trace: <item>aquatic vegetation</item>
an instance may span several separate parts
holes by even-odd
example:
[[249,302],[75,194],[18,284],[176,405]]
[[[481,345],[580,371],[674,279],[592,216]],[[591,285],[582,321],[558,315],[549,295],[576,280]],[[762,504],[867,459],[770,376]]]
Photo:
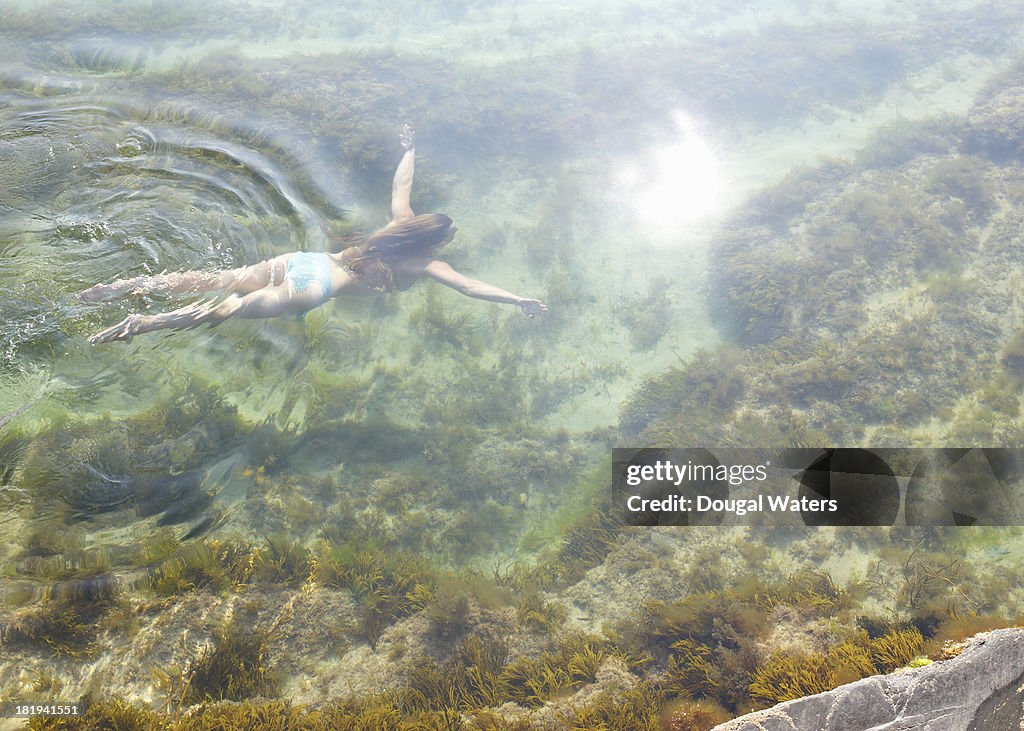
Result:
[[310,553],[299,541],[294,541],[286,534],[274,534],[265,539],[264,547],[254,551],[254,574],[260,580],[294,586],[300,585],[310,577],[312,570],[312,561]]
[[806,165],[792,170],[777,183],[755,194],[741,213],[743,223],[747,225],[759,223],[764,223],[782,232],[791,219],[803,213],[808,203],[829,189],[834,187],[853,172],[850,163],[840,158],[828,158],[813,166]]
[[665,731],[705,731],[732,718],[735,715],[713,701],[702,700],[678,699],[668,703],[662,712],[660,730]]
[[150,533],[132,547],[133,552],[132,561],[136,566],[156,566],[169,558],[182,549],[181,543],[171,527],[163,527],[155,530]]
[[863,632],[831,642],[826,652],[811,652],[777,648],[765,658],[765,642],[778,624],[798,615],[802,624],[827,620],[836,627],[843,625],[855,603],[851,593],[836,586],[827,573],[808,571],[771,584],[755,580],[726,589],[688,595],[673,602],[647,602],[639,615],[615,627],[615,647],[630,648],[635,657],[646,655],[661,671],[659,684],[669,698],[706,699],[734,713],[745,712],[753,702],[772,703],[830,687],[882,671],[891,662],[913,648],[920,654],[922,636],[918,633],[916,646],[908,629],[885,626],[875,640]]
[[979,156],[961,155],[936,162],[929,172],[927,180],[931,192],[941,195],[953,196],[963,202],[973,219],[982,223],[994,206],[995,187],[990,181],[989,172],[992,164]]
[[608,729],[608,731],[661,731],[666,727],[662,725],[661,721],[666,702],[664,691],[655,683],[642,682],[627,690],[616,694],[607,693],[601,694],[595,702],[573,710],[566,718],[570,728],[580,731],[584,729]]
[[384,552],[371,542],[337,544],[323,539],[314,549],[311,561],[313,580],[323,585],[339,587],[351,591],[359,606],[362,617],[361,632],[374,647],[384,629],[396,620],[426,607],[434,600],[435,572],[420,558],[395,552]]
[[620,513],[612,508],[607,473],[607,469],[598,469],[577,482],[579,502],[568,504],[563,513],[556,515],[549,525],[535,527],[520,540],[525,549],[539,553],[537,563],[515,562],[507,566],[497,566],[494,571],[495,581],[501,586],[509,588],[525,599],[520,611],[532,617],[531,623],[544,623],[551,620],[547,616],[558,611],[547,604],[542,610],[536,602],[543,602],[535,592],[556,591],[580,580],[587,571],[601,564],[623,537],[626,529]]
[[238,701],[255,697],[271,697],[277,694],[278,680],[270,668],[267,647],[270,632],[262,627],[251,628],[239,623],[219,633],[212,644],[199,653],[186,667],[183,674],[188,680],[183,698],[186,705],[208,700],[225,700]]
[[[430,289],[406,314],[419,351],[410,357],[385,321],[403,310],[393,297],[334,327],[341,313],[269,325],[251,342],[232,335],[178,351],[154,347],[128,351],[144,365],[112,364],[104,384],[81,386],[82,414],[21,435],[0,475],[48,513],[27,531],[26,551],[4,570],[42,579],[89,579],[110,569],[145,567],[162,606],[199,602],[181,592],[259,592],[261,584],[355,597],[370,645],[394,622],[411,616],[450,657],[421,677],[421,697],[402,691],[307,710],[281,701],[204,703],[181,716],[161,718],[101,700],[90,723],[146,727],[522,728],[496,709],[509,699],[540,710],[599,680],[617,662],[644,669],[585,703],[560,708],[565,725],[582,729],[688,729],[749,705],[749,687],[776,609],[842,625],[852,600],[825,573],[727,592],[721,557],[688,574],[684,586],[698,597],[647,606],[644,626],[614,642],[589,637],[567,649],[549,645],[566,616],[560,590],[581,580],[631,538],[604,500],[589,499],[520,542],[526,549],[547,548],[534,566],[516,566],[497,581],[519,591],[498,622],[478,586],[446,576],[430,560],[469,561],[512,544],[528,522],[583,484],[572,475],[617,437],[612,430],[551,432],[539,422],[608,380],[628,378],[631,359],[562,367],[543,351],[575,328],[594,301],[594,281],[575,265],[601,221],[587,225],[572,197],[602,160],[581,164],[573,156],[603,139],[610,157],[664,141],[680,67],[689,69],[686,105],[730,121],[757,109],[759,126],[845,105],[870,105],[905,71],[923,63],[942,32],[930,17],[921,37],[896,36],[875,26],[817,25],[814,53],[786,53],[809,32],[780,22],[763,32],[729,31],[686,47],[654,37],[641,58],[621,48],[534,53],[529,20],[516,20],[523,37],[489,39],[474,55],[527,40],[532,60],[474,64],[428,49],[349,51],[321,58],[187,51],[190,60],[154,71],[138,45],[103,43],[153,26],[142,14],[84,6],[80,18],[101,40],[54,46],[49,59],[86,70],[88,82],[149,109],[118,111],[134,124],[208,142],[183,157],[215,163],[216,178],[254,177],[266,216],[204,207],[202,187],[180,198],[202,209],[185,215],[216,243],[249,226],[277,249],[319,242],[295,205],[310,204],[340,217],[323,223],[336,234],[358,188],[387,190],[392,146],[379,120],[413,117],[456,163],[451,173],[426,170],[418,206],[461,207],[483,168],[472,159],[525,160],[530,185],[564,169],[528,231],[487,218],[473,224],[491,233],[490,251],[456,251],[472,265],[506,247],[524,247],[534,274],[545,273],[551,318],[467,318]],[[964,125],[958,120],[892,125],[853,164],[836,158],[796,172],[745,205],[716,250],[718,313],[747,349],[702,353],[639,386],[622,413],[619,436],[648,443],[850,443],[866,432],[899,441],[902,431],[976,391],[984,408],[951,411],[945,436],[998,440],[1017,413],[1015,342],[1004,348],[991,322],[1006,309],[978,252],[978,222],[999,214],[996,164],[955,152]],[[211,689],[201,697],[251,694],[275,674],[257,637],[219,637],[191,668]],[[929,558],[929,570],[884,576],[892,598],[934,618],[943,587],[971,578]],[[837,680],[862,674],[902,656],[913,638],[881,642],[895,625],[872,638],[848,638],[827,653]],[[155,49],[173,28],[207,39],[221,23],[254,40],[259,32],[239,8],[204,14],[188,4],[156,13]],[[660,344],[672,306],[662,289],[630,300],[621,319],[637,352]],[[898,322],[884,308],[894,286],[919,295],[922,279],[935,328]],[[351,8],[348,22],[326,24],[316,8],[280,22],[334,28],[342,38],[376,37],[377,22]],[[121,233],[113,220],[56,226],[53,238],[80,250]],[[16,10],[3,33],[61,40],[70,31],[39,12]],[[142,141],[110,139],[103,149],[118,156],[113,194],[153,151]],[[958,48],[989,49],[992,14],[946,23]],[[131,546],[94,547],[138,515],[158,515],[162,528]],[[236,143],[295,173],[276,180],[220,149]],[[89,618],[77,613],[66,621],[73,649],[89,646]],[[61,81],[4,79],[27,95],[59,92]],[[130,195],[153,201],[182,181],[168,179],[154,191],[133,180]],[[54,361],[66,340],[48,334],[31,357]],[[206,471],[223,463],[231,489],[216,497]],[[504,631],[530,635],[531,651],[502,644]],[[1012,28],[1020,10],[995,7],[995,21]],[[325,520],[331,528],[311,551],[303,541]],[[256,534],[225,540],[220,520]],[[985,247],[1013,252],[996,226]],[[90,413],[92,396],[114,410],[109,419]],[[649,8],[629,7],[622,19],[644,18]],[[84,316],[66,326],[71,336],[88,327]],[[608,342],[600,324],[588,323],[598,344]],[[223,513],[220,499],[249,490]],[[238,454],[251,482],[239,486]],[[978,375],[1000,360],[1005,373]],[[416,8],[402,22],[419,27]]]
[[1011,619],[996,615],[981,615],[973,614],[944,616],[928,637],[928,647],[940,651],[945,644],[959,642],[980,633],[1007,627],[1024,626],[1024,614]]
[[810,653],[777,653],[770,656],[754,673],[750,685],[751,696],[760,703],[773,704],[830,690],[841,684],[880,672],[888,672],[906,665],[919,655],[923,642],[921,635],[914,629],[893,632],[873,640],[868,639],[866,633],[833,646],[826,654]]
[[720,259],[712,262],[713,306],[724,328],[744,345],[768,342],[786,333],[792,308],[791,301],[797,284],[792,280],[790,262],[764,260],[763,254],[746,251],[729,251],[730,245],[726,242]]
[[533,657],[524,656],[511,661],[502,670],[502,678],[507,686],[507,698],[530,707],[537,707],[573,689],[596,680],[599,667],[609,657],[617,657],[625,662],[627,667],[637,664],[631,656],[612,647],[602,640],[577,634],[572,634],[562,639],[554,650]]
[[496,706],[501,704],[507,696],[509,688],[505,667],[508,660],[508,647],[506,643],[498,639],[469,636],[462,642],[448,664],[442,668],[435,666],[414,671],[410,683],[411,694],[410,701],[422,704],[424,710],[456,710]]
[[833,666],[825,656],[817,654],[778,653],[771,656],[757,669],[750,683],[750,695],[756,701],[763,704],[770,705],[831,690],[838,685]]
[[741,594],[732,590],[691,595],[674,602],[648,602],[637,617],[615,627],[616,646],[628,648],[635,657],[648,657],[665,668],[662,683],[665,693],[686,698],[708,698],[732,710],[747,708],[750,702],[748,691],[749,679],[757,664],[758,653],[754,646],[769,630],[771,625],[769,611],[759,605],[760,592],[766,587],[750,586]]
[[482,349],[474,334],[479,326],[475,323],[473,314],[467,310],[461,310],[455,305],[447,303],[434,287],[427,288],[423,304],[409,315],[409,323],[412,331],[417,333],[436,348],[451,348],[457,350],[466,350],[472,355],[479,355]]
[[601,500],[595,506],[592,512],[567,529],[555,556],[529,575],[529,584],[542,589],[549,589],[557,585],[567,585],[580,578],[589,569],[601,564],[610,551],[619,543],[624,524],[618,513],[611,508],[610,501]]
[[237,437],[242,427],[234,410],[223,404],[220,394],[198,381],[191,381],[181,393],[131,418],[115,420],[107,416],[88,421],[75,419],[58,420],[32,439],[32,446],[19,451],[16,461],[6,467],[13,485],[30,496],[37,508],[25,554],[20,559],[27,573],[53,579],[92,575],[121,565],[129,556],[148,562],[159,559],[145,546],[118,554],[102,546],[83,549],[84,525],[104,516],[134,518],[156,515],[158,525],[191,524],[191,530],[201,531],[211,518],[206,512],[213,497],[204,489],[197,466],[214,456]]
[[230,541],[209,540],[184,546],[174,556],[163,561],[149,573],[151,587],[157,595],[166,596],[207,588],[217,591],[236,590],[250,582],[258,559],[258,552],[249,545]]
[[121,731],[152,731],[156,729],[171,729],[171,719],[157,712],[131,704],[123,700],[111,699],[104,699],[94,702],[88,703],[80,718],[75,719],[63,718],[32,718],[26,727],[37,731],[69,729],[92,729],[115,728]]
[[1024,330],[1019,330],[1007,341],[1003,348],[1001,356],[1001,361],[1008,371],[1019,378],[1024,378]]
[[1022,79],[1019,63],[992,78],[981,93],[968,115],[967,139],[971,148],[985,153],[996,159],[1013,159],[1019,157],[1024,139],[1020,105],[1020,91]]
[[647,294],[625,298],[617,309],[617,318],[622,325],[627,328],[632,349],[641,352],[650,350],[656,346],[663,336],[670,329],[672,320],[672,307],[669,293],[671,289],[669,281],[663,278],[657,277],[651,281]]
[[675,648],[675,644],[682,640],[712,647],[721,645],[735,650],[742,641],[756,638],[768,629],[767,612],[757,606],[758,595],[739,596],[733,590],[703,594],[693,594],[673,602],[648,602],[642,615],[649,643],[656,649],[669,646],[692,655],[696,650],[688,643]]
[[[844,684],[875,674],[877,670],[871,650],[871,642],[866,631],[860,630],[857,634],[829,648],[827,655],[829,662],[833,666],[837,683]],[[885,636],[876,639],[882,640]]]
[[775,596],[768,594],[761,601],[770,606],[780,603],[799,608],[810,615],[827,616],[834,616],[851,606],[852,598],[847,590],[836,586],[832,578],[827,572],[815,571],[803,571],[792,575]]
[[887,597],[897,610],[906,611],[918,616],[927,615],[938,607],[943,612],[956,612],[956,606],[970,606],[973,600],[964,590],[973,571],[972,567],[961,558],[925,549],[924,542],[919,540],[908,549],[890,556],[883,556],[872,562],[862,584],[875,595]]
[[957,305],[966,301],[977,293],[983,285],[980,281],[974,278],[966,278],[954,272],[939,271],[929,276],[926,280],[927,291],[930,297],[938,303],[947,301],[952,305]]
[[873,664],[881,672],[890,672],[909,663],[921,653],[923,646],[923,639],[921,634],[915,627],[903,630],[896,631],[870,641],[870,651]]
[[894,168],[922,155],[933,154],[946,154],[951,150],[960,147],[962,133],[958,128],[960,120],[941,117],[916,120],[899,117],[889,121],[878,130],[856,156],[856,164],[863,169],[883,168]]
[[[620,415],[619,429],[632,436],[639,435],[648,427],[647,437],[661,436],[662,441],[646,438],[647,446],[689,444],[700,444],[705,440],[698,437],[688,442],[686,434],[699,435],[701,424],[710,424],[723,421],[744,392],[743,355],[734,348],[724,347],[714,351],[699,350],[683,366],[673,366],[664,373],[647,381],[629,398]],[[650,427],[666,421],[658,430],[659,434],[650,434]],[[670,429],[675,425],[682,432],[674,437]],[[681,422],[696,424],[686,428]]]
[[683,639],[672,643],[666,671],[665,689],[675,695],[691,698],[715,698],[723,682],[721,669],[716,666],[717,658],[713,649],[707,645],[693,640]]
[[473,623],[473,609],[470,595],[464,590],[450,582],[441,582],[430,599],[430,603],[425,610],[425,614],[430,622],[432,633],[444,641],[450,641],[461,638],[469,631]]
[[82,579],[55,585],[38,604],[17,609],[8,621],[0,623],[0,645],[29,645],[37,648],[45,646],[55,655],[77,658],[89,657],[97,651],[96,641],[106,617],[121,607],[123,602],[121,587],[115,579],[98,577],[94,579]]
[[520,594],[516,602],[516,618],[519,625],[528,630],[545,633],[552,633],[562,626],[567,617],[567,612],[561,604],[546,599],[535,589],[527,589],[525,594]]

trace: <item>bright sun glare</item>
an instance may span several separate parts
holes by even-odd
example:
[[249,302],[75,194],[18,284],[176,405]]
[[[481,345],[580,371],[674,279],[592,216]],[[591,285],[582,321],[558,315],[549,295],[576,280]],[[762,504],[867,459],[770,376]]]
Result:
[[680,110],[674,113],[678,137],[666,145],[651,150],[640,164],[634,163],[623,169],[618,177],[622,190],[638,218],[661,238],[679,233],[681,227],[693,223],[715,211],[720,204],[722,181],[719,161],[707,140],[699,134],[692,119]]

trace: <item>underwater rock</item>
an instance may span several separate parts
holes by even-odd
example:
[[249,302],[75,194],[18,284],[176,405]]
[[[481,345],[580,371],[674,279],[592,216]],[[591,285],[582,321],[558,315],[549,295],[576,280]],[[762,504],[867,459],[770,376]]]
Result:
[[901,670],[888,675],[871,677],[839,687],[831,691],[791,701],[735,719],[715,727],[715,731],[851,731],[870,728],[879,731],[967,731],[1018,728],[1024,717],[1020,694],[1024,689],[1024,629],[1013,628],[976,635],[953,659],[916,668]]
[[1007,84],[993,85],[989,94],[983,97],[970,111],[968,117],[970,128],[968,139],[976,148],[987,150],[991,155],[1018,155],[1024,143],[1024,75],[1017,69]]

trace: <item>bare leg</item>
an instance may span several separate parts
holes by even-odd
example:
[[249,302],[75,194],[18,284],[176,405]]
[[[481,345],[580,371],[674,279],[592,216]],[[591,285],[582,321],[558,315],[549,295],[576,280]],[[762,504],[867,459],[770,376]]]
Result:
[[93,344],[117,340],[129,340],[135,335],[162,329],[186,330],[205,324],[215,326],[233,317],[248,319],[268,318],[304,312],[322,303],[326,299],[319,284],[313,284],[303,292],[295,293],[290,286],[265,288],[242,296],[235,294],[218,304],[201,302],[169,312],[156,315],[130,315],[119,323],[90,337],[89,342]]
[[110,284],[98,284],[80,293],[79,297],[86,302],[102,302],[122,297],[133,292],[155,292],[173,294],[222,291],[246,294],[270,285],[278,285],[283,281],[288,255],[283,255],[257,264],[219,272],[190,271],[166,273],[152,276],[142,276],[114,281]]
[[415,152],[414,131],[411,125],[405,124],[402,129],[400,136],[400,142],[405,151],[393,177],[392,196],[392,224],[412,218],[414,214],[411,208],[411,195],[415,166]]

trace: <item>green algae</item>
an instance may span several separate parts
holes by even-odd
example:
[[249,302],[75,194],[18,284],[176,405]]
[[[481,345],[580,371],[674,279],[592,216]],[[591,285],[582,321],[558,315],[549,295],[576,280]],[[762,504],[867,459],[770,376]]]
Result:
[[[555,412],[579,382],[604,377],[600,368],[545,382],[511,363],[522,358],[509,346],[505,366],[472,363],[494,343],[488,326],[429,295],[416,307],[389,313],[412,324],[422,338],[413,362],[424,370],[383,366],[372,376],[338,377],[338,362],[355,369],[377,362],[380,328],[370,322],[333,328],[314,322],[306,332],[313,362],[290,374],[289,394],[276,424],[235,423],[212,431],[201,416],[184,432],[132,423],[105,442],[96,434],[115,427],[103,420],[93,433],[74,424],[55,430],[21,466],[34,475],[21,485],[52,493],[63,466],[49,467],[41,454],[66,441],[98,441],[108,470],[185,472],[208,464],[244,441],[253,496],[281,509],[279,516],[256,522],[268,536],[181,543],[174,533],[140,541],[117,566],[146,566],[157,594],[171,598],[185,592],[238,593],[270,584],[293,587],[316,582],[359,598],[363,636],[372,644],[395,622],[423,611],[440,639],[460,643],[470,631],[474,591],[436,586],[435,567],[403,567],[398,548],[452,561],[502,551],[536,515],[517,507],[571,484],[584,448],[531,422]],[[722,115],[758,110],[767,119],[788,119],[805,101],[855,93],[879,95],[899,70],[914,66],[917,50],[871,34],[853,50],[834,29],[834,45],[813,59],[792,59],[772,66],[782,40],[735,33],[714,54],[653,48],[644,60],[582,54],[569,66],[564,56],[536,59],[535,75],[548,80],[601,76],[609,82],[585,98],[508,82],[510,66],[475,70],[409,53],[341,54],[327,63],[295,57],[272,61],[218,55],[168,72],[164,80],[185,98],[216,97],[228,113],[219,119],[202,116],[207,100],[157,118],[230,134],[268,151],[285,144],[263,130],[248,134],[229,126],[246,104],[267,104],[286,126],[310,114],[324,133],[311,147],[355,171],[354,181],[385,191],[392,143],[370,118],[412,115],[439,139],[448,136],[469,148],[547,156],[629,128],[627,116],[655,117],[624,85],[642,64],[669,73],[684,65],[692,71],[694,96]],[[820,349],[798,317],[821,307],[835,332],[864,318],[868,285],[893,243],[916,233],[924,243],[910,257],[943,313],[978,294],[977,280],[944,270],[956,262],[955,238],[992,212],[991,189],[969,177],[992,172],[984,161],[955,157],[932,166],[924,176],[928,195],[905,195],[898,180],[847,198],[836,230],[811,229],[847,256],[864,244],[876,258],[838,271],[819,261],[781,258],[774,267],[738,253],[728,263],[737,273],[728,291],[741,340],[766,347],[695,355],[688,363],[640,385],[622,412],[626,437],[657,442],[822,443],[855,430],[855,421],[910,426],[951,402],[947,392],[917,399],[885,378],[884,369],[907,370],[922,362],[961,365],[928,345],[946,336],[912,322],[880,342],[869,336]],[[177,725],[239,727],[268,719],[289,726],[305,722],[333,728],[398,726],[452,728],[460,709],[514,698],[538,706],[595,680],[595,666],[612,652],[599,644],[514,665],[500,645],[477,639],[460,647],[456,662],[477,669],[474,677],[444,666],[434,674],[429,701],[362,700],[333,710],[298,709],[282,701],[202,706]],[[763,632],[760,603],[753,599],[745,616],[728,615],[719,645],[685,645],[710,639],[708,615],[678,605],[664,629],[680,637],[664,649],[671,687],[653,681],[571,713],[573,725],[584,728],[653,728],[671,695],[722,695],[737,710],[757,659],[730,644]],[[563,613],[537,590],[565,588],[602,563],[624,537],[604,504],[561,520],[531,546],[557,544],[554,558],[509,579],[532,592],[516,606],[516,621],[530,632],[545,633],[562,623]],[[109,555],[84,547],[82,533],[61,518],[35,527],[19,565],[40,578],[71,578],[111,568]],[[833,160],[798,176],[760,201],[762,224],[782,231],[821,194],[856,174],[851,164]],[[884,144],[858,158],[857,167],[876,170],[897,168],[922,153],[946,156],[953,138],[937,126],[888,130]],[[565,246],[542,248],[560,210],[555,204],[529,249],[542,267],[555,264],[546,298],[563,313],[586,291],[563,260],[574,252],[572,232],[560,227]],[[997,422],[1016,415],[1009,400],[990,398],[1010,383],[991,380],[979,409],[963,413],[950,439],[998,440]],[[842,604],[840,591],[819,578],[796,581],[794,591],[763,594],[763,606],[797,606],[827,615]],[[538,348],[572,325],[568,315],[555,314],[532,332],[517,320],[506,331]],[[844,71],[847,86],[820,83],[801,70],[823,58],[844,68],[877,69],[864,79]],[[660,342],[663,320],[626,318],[635,351],[644,351]],[[432,208],[448,201],[449,176],[427,169],[419,195]],[[171,721],[111,702],[94,712],[153,727]],[[303,460],[326,449],[346,464],[328,476],[307,476]],[[419,90],[438,78],[457,93],[441,112]],[[85,53],[79,60],[99,73],[132,66],[133,61]],[[360,537],[329,534],[311,549],[301,542],[324,522],[334,522]],[[938,226],[913,213],[940,195],[961,201],[944,205]],[[149,492],[174,491],[151,506],[165,506],[189,491],[161,478]],[[205,414],[230,410],[227,379]],[[398,461],[414,463],[412,477],[385,480]],[[103,504],[87,493],[71,509],[90,513]],[[100,17],[103,25],[131,27],[140,17]],[[513,726],[478,710],[480,728]],[[511,109],[496,141],[491,123],[500,109]],[[768,362],[793,366],[787,373],[764,369],[765,386],[756,370]],[[997,357],[998,347],[982,347],[978,369]],[[353,114],[338,114],[338,100],[359,99]],[[787,281],[784,268],[797,266],[804,281]],[[962,387],[975,388],[979,380],[965,368]],[[147,388],[147,374],[138,372],[129,387]],[[639,300],[665,315],[664,299]],[[1015,370],[1011,348],[1002,350],[1004,368]],[[328,94],[310,94],[315,84],[326,84]],[[820,413],[849,404],[839,417]],[[181,27],[187,8],[167,26]],[[400,90],[380,82],[401,77]],[[851,653],[845,664],[865,668]],[[828,293],[800,291],[807,283]],[[56,345],[37,353],[50,359]]]
[[270,632],[264,628],[249,629],[239,625],[220,633],[215,639],[213,645],[200,653],[184,670],[188,685],[181,701],[189,705],[208,700],[222,700],[237,701],[258,697],[272,697],[276,694],[279,681],[270,671],[267,646]]
[[128,612],[122,589],[116,579],[101,576],[59,583],[50,587],[40,602],[19,609],[0,625],[0,645],[13,646],[27,646],[37,651],[45,648],[55,656],[64,656],[77,660],[93,657],[99,652],[99,636],[108,625],[114,626],[118,617],[123,618]]
[[[270,630],[236,628],[221,633],[184,668],[175,692],[189,705],[206,698],[203,703],[165,715],[105,699],[88,705],[85,717],[109,723],[121,718],[125,728],[200,729],[215,720],[225,728],[245,728],[254,722],[299,725],[304,728],[363,728],[366,722],[384,728],[450,728],[444,722],[460,715],[469,728],[524,728],[525,719],[496,713],[496,709],[511,701],[527,709],[541,707],[588,685],[601,684],[602,691],[564,710],[567,722],[618,729],[657,728],[670,717],[677,718],[672,728],[689,729],[698,717],[722,720],[755,704],[766,705],[830,689],[841,683],[921,662],[924,637],[915,627],[893,627],[872,638],[864,629],[840,636],[821,652],[783,650],[763,655],[756,649],[768,628],[768,614],[786,606],[821,616],[841,616],[851,606],[834,601],[839,592],[826,575],[808,574],[779,584],[713,594],[646,610],[663,623],[642,641],[654,641],[655,655],[628,648],[637,640],[603,638],[570,633],[560,635],[550,650],[534,654],[514,654],[506,640],[478,627],[459,638],[447,660],[417,664],[404,687],[381,694],[309,708],[266,698],[275,692],[275,662],[266,645]],[[61,728],[59,722],[36,720],[35,728]],[[234,704],[211,702],[219,698],[252,699]],[[733,608],[727,618],[714,609]]]

